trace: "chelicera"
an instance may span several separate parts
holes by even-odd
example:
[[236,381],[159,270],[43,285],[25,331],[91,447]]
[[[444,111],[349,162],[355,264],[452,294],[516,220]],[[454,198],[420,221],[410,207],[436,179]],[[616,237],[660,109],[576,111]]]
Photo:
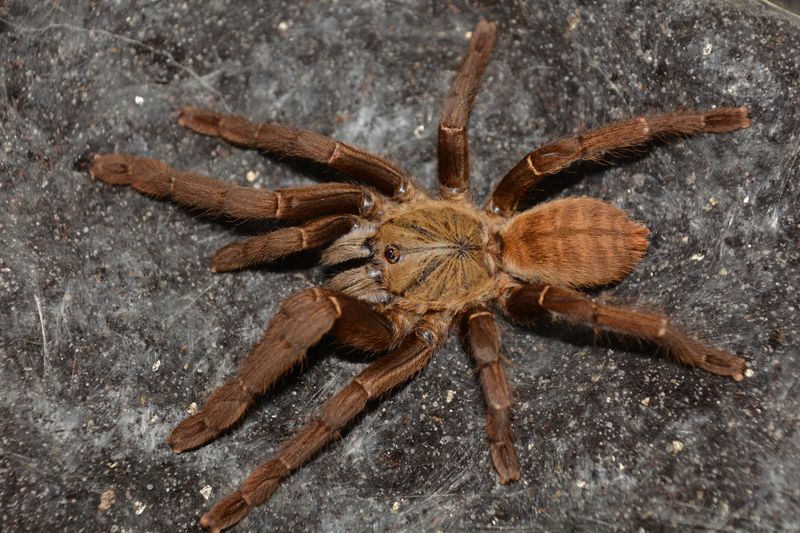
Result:
[[95,155],[89,172],[103,182],[130,186],[149,195],[236,220],[271,219],[293,222],[286,227],[228,245],[215,252],[210,264],[215,272],[232,271],[275,260],[301,250],[324,248],[321,262],[337,270],[325,287],[301,291],[286,300],[234,377],[216,389],[200,411],[183,420],[167,439],[175,453],[206,445],[241,419],[254,400],[305,358],[307,350],[328,335],[353,348],[383,354],[323,405],[318,415],[201,518],[201,525],[215,532],[237,523],[254,507],[267,501],[284,478],[307,462],[367,405],[424,369],[454,324],[475,361],[487,406],[487,428],[491,459],[502,484],[520,479],[520,467],[511,432],[512,397],[507,381],[494,312],[499,311],[513,321],[525,323],[543,315],[651,342],[684,364],[741,381],[746,367],[744,359],[711,347],[683,333],[664,315],[596,303],[577,290],[621,281],[640,262],[648,246],[648,230],[610,203],[586,197],[561,198],[519,211],[523,194],[541,180],[583,160],[598,160],[610,152],[641,146],[661,136],[729,132],[750,126],[747,107],[694,111],[682,110],[621,121],[561,139],[530,152],[501,179],[485,206],[479,207],[470,197],[467,124],[474,98],[495,41],[495,24],[483,21],[477,25],[444,106],[438,141],[438,196],[420,189],[398,165],[375,155],[312,132],[274,124],[254,124],[241,117],[223,115],[208,109],[186,108],[180,113],[179,124],[196,132],[216,137],[236,145],[314,161],[350,177],[354,183],[333,183],[274,191],[241,187],[201,175],[176,170],[161,161],[117,154]]

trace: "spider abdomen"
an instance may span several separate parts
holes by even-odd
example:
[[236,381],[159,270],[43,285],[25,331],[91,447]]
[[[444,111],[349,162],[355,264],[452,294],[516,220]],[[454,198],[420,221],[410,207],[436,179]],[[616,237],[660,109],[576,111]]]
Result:
[[491,283],[493,272],[492,260],[487,251],[489,234],[486,222],[477,211],[451,202],[433,201],[405,210],[391,216],[380,227],[377,234],[378,255],[383,259],[383,281],[389,293],[411,305],[419,305],[431,308],[456,308],[479,297]]
[[504,270],[516,277],[527,281],[573,287],[586,287],[602,285],[618,281],[630,273],[646,252],[649,232],[645,227],[631,220],[624,211],[604,201],[586,197],[574,197],[547,202],[513,217],[500,233],[503,243],[502,261]]

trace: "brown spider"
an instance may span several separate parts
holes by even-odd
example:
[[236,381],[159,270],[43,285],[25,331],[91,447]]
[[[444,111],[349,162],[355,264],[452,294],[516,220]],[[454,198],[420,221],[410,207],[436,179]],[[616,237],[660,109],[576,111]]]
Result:
[[475,359],[487,405],[487,428],[492,461],[502,484],[520,479],[520,471],[510,426],[511,399],[491,303],[513,320],[525,323],[542,313],[654,343],[683,363],[740,381],[746,368],[744,359],[707,346],[681,332],[665,316],[594,303],[575,289],[609,284],[623,279],[640,262],[648,245],[648,230],[611,204],[587,197],[561,198],[515,214],[523,194],[547,175],[555,174],[579,160],[598,160],[606,153],[643,145],[660,136],[732,131],[750,126],[747,107],[703,111],[680,111],[625,120],[554,142],[531,152],[503,177],[483,210],[473,203],[468,189],[469,161],[466,127],[475,95],[495,41],[495,25],[482,20],[477,26],[443,109],[438,142],[439,199],[422,191],[395,163],[315,133],[274,124],[253,124],[238,116],[225,116],[210,110],[187,108],[180,113],[179,124],[200,133],[221,138],[233,144],[309,160],[329,166],[363,185],[336,183],[272,191],[241,187],[200,175],[177,171],[161,161],[117,154],[95,155],[89,172],[106,183],[129,185],[143,193],[235,219],[270,219],[306,222],[230,244],[215,252],[210,265],[215,272],[231,271],[274,260],[298,251],[327,246],[321,262],[340,267],[326,288],[307,289],[288,298],[232,379],[215,390],[202,410],[179,423],[167,440],[176,453],[204,445],[237,422],[260,395],[304,358],[308,349],[328,333],[344,344],[370,352],[387,352],[323,405],[318,416],[282,445],[276,455],[256,468],[236,491],[224,497],[201,520],[201,525],[214,531],[229,527],[272,496],[280,481],[309,460],[374,399],[379,398],[424,369],[444,341],[451,325],[458,322],[464,342]]

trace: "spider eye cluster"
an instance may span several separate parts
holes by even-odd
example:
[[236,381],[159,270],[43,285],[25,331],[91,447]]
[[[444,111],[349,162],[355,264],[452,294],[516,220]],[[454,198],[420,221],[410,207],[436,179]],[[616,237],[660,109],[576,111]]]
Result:
[[385,247],[384,252],[384,256],[388,262],[394,264],[398,262],[401,257],[401,253],[398,246],[393,244],[390,244]]

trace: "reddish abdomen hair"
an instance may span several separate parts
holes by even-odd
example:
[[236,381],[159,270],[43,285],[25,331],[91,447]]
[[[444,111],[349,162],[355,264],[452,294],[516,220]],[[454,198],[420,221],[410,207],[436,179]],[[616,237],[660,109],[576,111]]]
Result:
[[649,232],[646,227],[631,220],[624,211],[608,203],[588,197],[576,197],[547,202],[513,217],[500,233],[503,243],[502,260],[504,269],[514,277],[530,282],[572,287],[586,287],[602,285],[618,281],[630,273],[646,252]]

